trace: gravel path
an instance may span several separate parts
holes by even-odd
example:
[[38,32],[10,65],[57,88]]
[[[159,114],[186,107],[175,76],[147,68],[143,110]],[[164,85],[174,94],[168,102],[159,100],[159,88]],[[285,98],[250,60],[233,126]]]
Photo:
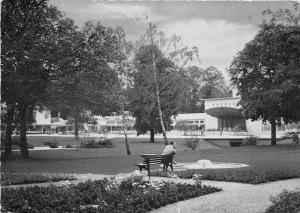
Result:
[[[286,180],[263,184],[256,185],[224,182],[212,181],[203,181],[203,184],[222,188],[224,191],[213,193],[208,195],[195,198],[168,205],[164,207],[151,211],[151,213],[223,213],[260,213],[265,211],[272,203],[270,201],[270,196],[274,196],[280,193],[283,189],[300,191],[300,178],[294,179]],[[192,180],[178,180],[182,182],[192,183]]]

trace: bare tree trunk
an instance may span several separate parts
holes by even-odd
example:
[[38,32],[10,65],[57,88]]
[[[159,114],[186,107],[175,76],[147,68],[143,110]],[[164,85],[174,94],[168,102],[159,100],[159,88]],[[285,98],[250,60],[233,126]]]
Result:
[[154,129],[151,129],[150,132],[150,142],[154,142],[154,136],[155,134]]
[[131,155],[131,152],[129,146],[128,137],[127,133],[127,129],[125,126],[123,130],[124,130],[125,141],[126,147],[126,149],[127,155]]
[[8,105],[8,109],[7,113],[6,122],[7,126],[5,136],[5,150],[4,155],[8,155],[11,154],[12,150],[12,137],[13,127],[12,125],[14,117],[14,106],[12,106]]
[[127,155],[131,155],[131,152],[129,146],[127,131],[127,127],[126,120],[125,116],[126,116],[123,108],[122,112],[123,111],[122,115],[123,131],[125,139],[125,142]]
[[276,146],[276,122],[272,120],[271,122],[270,120],[271,126],[271,144],[272,146]]
[[154,79],[156,91],[157,107],[159,115],[160,122],[162,130],[164,140],[165,144],[168,144],[167,135],[166,137],[166,132],[164,124],[163,119],[161,108],[160,98],[159,93],[159,88],[157,78],[156,68],[156,64],[154,52],[153,47],[154,47],[153,40],[153,33],[152,31],[153,25],[150,23],[151,38],[152,52],[152,65]]
[[24,104],[20,104],[19,110],[20,116],[20,148],[21,156],[25,158],[29,157],[29,153],[28,148],[26,135],[27,131],[27,116],[28,107]]
[[78,118],[74,118],[75,126],[75,135],[76,147],[78,151],[79,145],[79,125]]

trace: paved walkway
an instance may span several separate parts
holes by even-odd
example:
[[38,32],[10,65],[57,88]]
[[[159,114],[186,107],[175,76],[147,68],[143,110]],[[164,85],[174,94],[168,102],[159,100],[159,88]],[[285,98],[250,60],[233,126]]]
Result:
[[[300,178],[294,179],[286,180],[263,184],[256,185],[235,183],[230,182],[208,181],[203,181],[203,185],[208,185],[218,187],[223,189],[223,191],[214,193],[208,195],[195,198],[168,205],[164,207],[151,211],[151,213],[223,213],[259,213],[263,212],[272,204],[270,200],[270,196],[274,196],[280,193],[283,189],[300,191]],[[194,180],[175,180],[181,182],[192,183]],[[157,179],[162,179],[160,178],[154,178]]]
[[[152,211],[149,213],[228,213],[262,213],[272,204],[270,201],[270,196],[275,196],[284,190],[284,189],[296,191],[300,191],[300,178],[292,179],[256,185],[228,182],[202,180],[202,184],[220,188],[224,191],[214,193],[207,195],[198,197],[168,205]],[[78,180],[55,182],[51,183],[29,184],[24,185],[6,186],[11,188],[25,186],[25,187],[32,186],[42,186],[46,187],[50,185],[78,184],[89,179],[92,180],[96,180],[117,176],[112,175],[92,174],[69,174],[76,177]],[[151,177],[151,180],[159,180],[170,181],[178,183],[187,183],[194,184],[194,180],[190,179],[177,179],[161,177]],[[129,175],[124,173],[117,175],[119,177]]]

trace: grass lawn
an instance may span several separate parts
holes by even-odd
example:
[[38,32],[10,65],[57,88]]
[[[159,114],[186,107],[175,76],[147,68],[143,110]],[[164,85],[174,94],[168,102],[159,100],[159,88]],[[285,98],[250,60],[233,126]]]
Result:
[[[14,153],[12,157],[2,162],[2,172],[41,172],[74,173],[114,174],[131,172],[138,168],[132,164],[142,162],[141,153],[160,153],[163,149],[163,142],[149,143],[148,139],[139,139],[141,138],[130,139],[131,156],[126,155],[124,140],[123,138],[113,138],[114,148],[91,149],[65,150],[30,151],[30,159],[21,159],[18,153]],[[203,143],[199,146],[203,149],[192,151],[184,151],[186,148],[182,146],[184,139],[171,139],[177,142],[177,153],[175,157],[175,162],[194,162],[200,159],[208,159],[214,162],[245,163],[258,168],[266,169],[275,168],[273,169],[289,168],[294,170],[300,174],[300,169],[299,165],[300,159],[300,150],[295,150],[294,147],[286,145],[279,145],[275,147],[267,146],[247,147],[225,148],[215,147],[208,143]],[[65,137],[60,138],[63,142]]]

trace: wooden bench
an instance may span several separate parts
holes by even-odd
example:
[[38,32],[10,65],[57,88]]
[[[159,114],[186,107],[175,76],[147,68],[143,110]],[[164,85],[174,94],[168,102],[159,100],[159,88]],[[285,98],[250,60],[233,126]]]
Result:
[[169,165],[173,172],[173,159],[175,154],[166,155],[158,154],[144,154],[140,156],[143,157],[143,163],[136,164],[134,164],[138,166],[140,171],[142,171],[142,169],[146,169],[148,172],[149,180],[150,178],[150,165],[154,165],[163,164],[163,171],[167,171]]

